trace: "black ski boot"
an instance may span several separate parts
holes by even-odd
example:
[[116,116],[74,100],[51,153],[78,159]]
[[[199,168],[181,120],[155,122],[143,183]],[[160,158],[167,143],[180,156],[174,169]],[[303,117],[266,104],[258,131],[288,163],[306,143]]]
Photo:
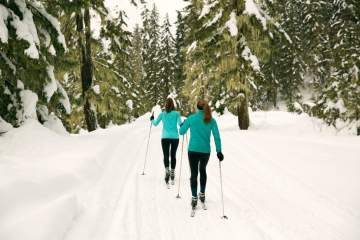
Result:
[[197,205],[198,199],[197,197],[192,197],[191,205],[193,209],[195,209]]
[[175,183],[175,169],[171,169],[170,176],[171,180],[171,184],[174,185]]
[[191,204],[192,208],[190,216],[193,217],[195,216],[195,214],[197,203],[197,199],[198,201],[197,197],[192,197]]
[[165,181],[167,185],[169,182],[170,175],[170,171],[169,168],[166,168],[165,173]]
[[199,198],[202,203],[205,203],[205,193],[200,192],[199,194]]
[[199,197],[201,204],[202,209],[207,210],[207,207],[205,203],[205,193],[200,192],[199,195]]

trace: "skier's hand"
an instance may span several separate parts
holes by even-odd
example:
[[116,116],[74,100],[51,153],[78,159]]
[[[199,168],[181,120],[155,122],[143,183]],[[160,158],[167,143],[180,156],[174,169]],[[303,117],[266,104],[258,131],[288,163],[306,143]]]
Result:
[[224,159],[224,154],[223,156],[222,152],[218,152],[217,155],[217,156],[219,160],[219,161],[223,161]]
[[151,121],[155,120],[154,119],[154,115],[151,115],[150,120]]

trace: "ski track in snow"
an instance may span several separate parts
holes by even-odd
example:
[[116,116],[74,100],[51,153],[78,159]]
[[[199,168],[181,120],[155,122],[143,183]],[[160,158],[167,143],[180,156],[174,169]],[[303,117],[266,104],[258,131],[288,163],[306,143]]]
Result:
[[360,240],[360,204],[356,204],[360,198],[359,169],[358,150],[359,142],[357,138],[344,142],[341,137],[314,135],[298,135],[284,131],[260,131],[255,129],[248,131],[238,131],[234,121],[231,126],[224,120],[224,125],[219,121],[225,159],[222,165],[224,190],[225,210],[228,220],[221,219],[222,211],[220,190],[219,167],[216,154],[212,153],[208,166],[208,181],[206,195],[208,210],[203,210],[199,204],[194,218],[190,217],[191,208],[190,204],[191,198],[189,183],[190,172],[187,155],[187,143],[184,144],[180,193],[181,199],[176,198],[178,186],[182,137],[180,140],[177,157],[176,182],[167,190],[164,180],[164,170],[160,140],[162,127],[152,128],[145,176],[141,175],[144,161],[149,127],[147,116],[134,123],[91,135],[79,136],[85,139],[98,138],[99,142],[103,140],[106,147],[95,157],[103,163],[101,173],[84,192],[77,194],[77,201],[81,208],[64,237],[57,237],[53,239],[76,240],[113,240],[117,239],[136,240],[177,240],[188,239],[197,240],[210,239],[283,240]]
[[[265,141],[271,140],[268,145],[274,146],[288,143],[295,144],[302,142],[301,146],[308,144],[309,149],[289,149],[296,151],[290,154],[297,158],[308,157],[306,152],[326,144],[319,141],[306,142],[310,139],[295,138],[289,141],[286,137],[245,132],[222,130],[225,159],[223,163],[225,200],[225,213],[230,220],[222,220],[218,160],[212,154],[208,167],[207,210],[202,210],[199,205],[195,217],[190,219],[189,168],[185,146],[183,158],[180,199],[176,199],[178,175],[175,185],[171,185],[171,189],[167,189],[163,180],[164,173],[160,143],[160,128],[153,128],[149,149],[149,155],[145,176],[141,175],[145,153],[146,141],[148,129],[145,124],[138,123],[134,125],[132,130],[121,134],[132,133],[120,142],[114,145],[116,149],[102,181],[98,185],[99,190],[98,201],[88,207],[98,214],[92,217],[86,213],[74,227],[74,231],[66,240],[84,239],[84,233],[87,234],[86,239],[110,240],[115,239],[224,239],[272,239],[277,240],[304,239],[356,239],[360,234],[355,225],[360,225],[359,215],[353,214],[357,209],[348,208],[297,177],[291,171],[272,160],[279,149],[257,149],[259,137]],[[124,154],[122,144],[131,142],[131,148]],[[178,153],[177,175],[179,172],[181,145],[181,138]],[[90,218],[93,224],[80,224]],[[325,158],[329,153],[323,152]],[[344,145],[343,148],[352,148]]]

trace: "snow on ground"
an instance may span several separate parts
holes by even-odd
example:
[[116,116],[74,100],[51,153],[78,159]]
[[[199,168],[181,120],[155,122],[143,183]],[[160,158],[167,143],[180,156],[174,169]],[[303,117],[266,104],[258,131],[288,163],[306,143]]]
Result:
[[[190,218],[190,207],[189,170],[186,153],[183,158],[180,194],[182,198],[176,199],[178,184],[167,190],[163,182],[163,169],[160,143],[161,127],[152,128],[146,176],[140,175],[142,171],[149,125],[149,113],[131,124],[79,135],[59,135],[30,119],[22,128],[12,130],[0,137],[0,239],[9,240],[39,240],[60,239],[73,240],[86,239],[90,240],[133,239],[234,239],[315,240],[322,239],[360,240],[360,169],[359,148],[360,138],[344,133],[338,135],[315,120],[306,116],[280,112],[255,112],[251,114],[252,128],[248,131],[238,131],[234,116],[227,114],[218,119],[222,137],[225,159],[223,163],[225,210],[228,220],[222,220],[218,161],[213,153],[208,166],[208,185],[207,192],[208,210],[199,210],[194,218]],[[181,141],[178,156],[177,175],[180,167]]]

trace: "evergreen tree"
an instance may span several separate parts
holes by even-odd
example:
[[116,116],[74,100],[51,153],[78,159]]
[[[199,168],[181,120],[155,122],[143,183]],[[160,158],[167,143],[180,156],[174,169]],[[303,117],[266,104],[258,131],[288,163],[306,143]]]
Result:
[[161,103],[171,94],[175,94],[175,69],[174,56],[175,52],[174,45],[175,44],[174,39],[170,30],[171,26],[168,15],[166,15],[163,25],[161,27],[160,56],[159,54],[160,60],[160,77],[161,81],[159,83],[159,88],[161,91],[161,98],[159,99]]
[[[131,91],[129,51],[131,33],[126,30],[125,13],[119,10],[118,15],[110,18],[106,11],[101,4],[96,6],[96,1],[91,8],[93,17],[100,19],[100,26],[97,27],[91,36],[92,62],[93,82],[87,93],[88,98],[91,103],[93,111],[97,113],[96,123],[101,127],[105,127],[111,123],[120,124],[130,120],[132,117],[132,111],[129,104],[126,104],[131,97]],[[76,6],[68,5],[64,15],[62,8],[58,9],[60,15],[64,33],[70,49],[69,56],[76,64],[70,69],[65,69],[58,73],[60,77],[66,75],[67,87],[68,91],[72,93],[71,97],[74,110],[66,122],[68,129],[75,132],[82,128],[86,127],[84,115],[84,100],[81,81],[81,69],[78,58],[81,56],[81,48],[78,47],[79,40],[79,36],[73,34],[76,29]]]
[[338,118],[347,121],[358,121],[359,107],[359,101],[357,91],[359,75],[358,71],[359,65],[359,25],[358,4],[350,0],[328,1],[317,2],[311,1],[304,2],[299,0],[292,1],[272,0],[270,15],[275,16],[284,30],[290,37],[292,41],[284,44],[282,48],[276,44],[282,41],[275,41],[273,48],[280,54],[275,57],[276,65],[267,67],[277,77],[283,97],[287,100],[290,110],[294,110],[293,104],[301,101],[302,96],[300,95],[299,88],[305,85],[313,91],[312,102],[306,100],[299,108],[322,118],[329,124],[335,125]]
[[188,91],[193,88],[192,94],[204,98],[208,98],[212,95],[212,104],[217,110],[221,112],[225,106],[238,115],[239,125],[240,129],[247,129],[249,125],[248,102],[252,100],[257,100],[251,98],[253,92],[257,91],[256,80],[262,76],[260,66],[260,61],[266,61],[269,54],[268,47],[269,43],[266,33],[268,31],[266,19],[259,7],[253,2],[255,9],[246,9],[245,1],[239,0],[226,1],[210,0],[208,1],[193,1],[187,11],[187,22],[193,30],[189,31],[188,38],[193,40],[188,49],[187,64],[187,77],[186,82]]
[[176,30],[175,42],[174,69],[174,85],[176,92],[177,97],[176,101],[184,115],[190,113],[190,108],[187,97],[183,93],[184,82],[186,78],[184,69],[185,65],[185,61],[186,55],[185,49],[186,45],[185,40],[185,24],[182,13],[178,11],[177,13]]
[[133,108],[134,114],[133,112],[134,117],[138,117],[145,113],[148,109],[146,103],[147,99],[145,86],[144,79],[143,56],[142,54],[143,52],[142,31],[138,25],[136,25],[133,34],[131,41],[130,58],[131,73],[132,91],[132,95],[131,93],[133,104],[134,102]]
[[70,106],[68,97],[61,84],[54,76],[55,67],[59,63],[67,48],[58,20],[54,16],[50,14],[41,1],[11,0],[0,2],[0,9],[2,17],[0,21],[0,117],[15,126],[21,125],[26,119],[31,118],[37,119],[38,114],[40,122],[48,120],[49,115],[49,111],[59,114],[66,114],[70,113]]
[[144,78],[144,87],[146,88],[147,104],[148,104],[147,108],[150,108],[160,102],[161,95],[160,89],[161,85],[160,70],[160,35],[159,14],[155,4],[150,12],[146,7],[142,13],[143,23],[143,30],[142,34],[143,40],[143,56]]

